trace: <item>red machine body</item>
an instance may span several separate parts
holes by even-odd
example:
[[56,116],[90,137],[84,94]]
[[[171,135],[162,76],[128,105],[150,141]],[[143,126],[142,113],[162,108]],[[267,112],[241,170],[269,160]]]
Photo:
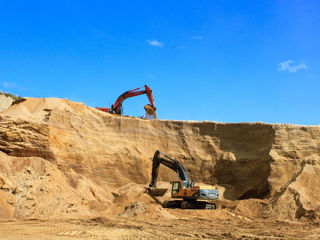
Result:
[[156,112],[156,108],[154,105],[154,99],[152,91],[146,84],[144,87],[146,89],[138,91],[141,87],[131,90],[127,91],[119,96],[116,101],[111,107],[112,108],[101,108],[97,107],[96,109],[106,112],[116,114],[122,115],[122,106],[123,102],[125,99],[137,96],[144,94],[146,94],[149,100],[150,104],[150,105],[154,111],[154,115],[156,119],[155,110]]

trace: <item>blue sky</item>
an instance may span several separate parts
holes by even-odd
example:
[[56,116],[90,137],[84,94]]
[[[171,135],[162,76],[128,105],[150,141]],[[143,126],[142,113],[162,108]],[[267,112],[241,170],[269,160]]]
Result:
[[[298,0],[220,1],[216,0],[180,1],[86,1],[76,0],[34,1],[0,0],[0,91],[13,93],[21,96],[66,98],[92,106],[107,107],[123,92],[148,84],[154,92],[158,118],[163,119],[194,120],[206,120],[224,122],[257,122],[307,124],[320,124],[320,13],[320,0]],[[145,95],[125,100],[124,105],[125,114],[139,116],[144,114],[143,106],[148,102]]]

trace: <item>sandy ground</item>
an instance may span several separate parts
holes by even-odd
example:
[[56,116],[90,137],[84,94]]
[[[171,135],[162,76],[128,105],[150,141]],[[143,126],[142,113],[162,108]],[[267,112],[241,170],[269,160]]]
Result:
[[[97,239],[320,239],[320,226],[304,223],[276,221],[259,219],[250,219],[222,210],[216,210],[214,214],[206,210],[199,211],[189,210],[169,210],[168,213],[177,216],[173,219],[140,217],[138,216],[130,218],[121,217],[117,218],[105,218],[101,217],[88,219],[62,220],[56,221],[52,220],[44,221],[37,220],[21,221],[2,221],[0,225],[0,238],[4,240],[23,239]],[[219,217],[222,215],[229,215],[227,219]]]
[[[45,240],[56,239],[118,239],[252,239],[256,240],[261,239],[320,239],[320,222],[312,222],[306,218],[298,221],[278,220],[267,215],[267,212],[260,212],[258,208],[262,206],[263,200],[254,199],[235,201],[220,200],[216,202],[218,209],[214,210],[196,210],[170,209],[162,208],[160,204],[164,199],[169,199],[169,193],[162,197],[152,197],[142,191],[142,185],[129,184],[120,189],[119,194],[108,209],[93,217],[84,217],[53,219],[40,219],[34,218],[23,220],[0,220],[0,240],[26,239],[25,240],[41,239]],[[126,192],[121,195],[121,190]]]

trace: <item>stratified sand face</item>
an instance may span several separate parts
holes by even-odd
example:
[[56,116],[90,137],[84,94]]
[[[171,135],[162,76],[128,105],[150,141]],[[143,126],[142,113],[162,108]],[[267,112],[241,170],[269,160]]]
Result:
[[[144,188],[150,181],[152,158],[155,151],[159,150],[175,158],[183,163],[192,178],[199,182],[216,185],[221,193],[220,209],[229,209],[249,218],[266,218],[282,220],[306,220],[318,223],[320,210],[320,126],[300,126],[280,124],[246,123],[228,123],[157,120],[152,121],[112,115],[89,107],[83,104],[55,98],[43,99],[29,98],[24,102],[15,105],[0,113],[0,218],[9,219],[69,219],[100,216],[120,216],[129,217],[143,214],[147,217],[156,216],[160,218],[176,219],[175,211],[181,215],[181,210],[169,210],[163,209],[149,196],[144,192]],[[164,167],[160,169],[159,180],[167,187],[169,181],[177,179],[177,174]],[[169,193],[158,201],[170,198]]]

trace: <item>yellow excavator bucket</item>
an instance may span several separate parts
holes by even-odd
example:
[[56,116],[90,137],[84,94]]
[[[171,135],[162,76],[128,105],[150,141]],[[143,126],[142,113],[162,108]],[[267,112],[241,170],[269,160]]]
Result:
[[156,119],[156,114],[154,108],[149,104],[148,104],[144,106],[144,108],[146,112],[147,115],[152,116],[153,116],[154,119]]

